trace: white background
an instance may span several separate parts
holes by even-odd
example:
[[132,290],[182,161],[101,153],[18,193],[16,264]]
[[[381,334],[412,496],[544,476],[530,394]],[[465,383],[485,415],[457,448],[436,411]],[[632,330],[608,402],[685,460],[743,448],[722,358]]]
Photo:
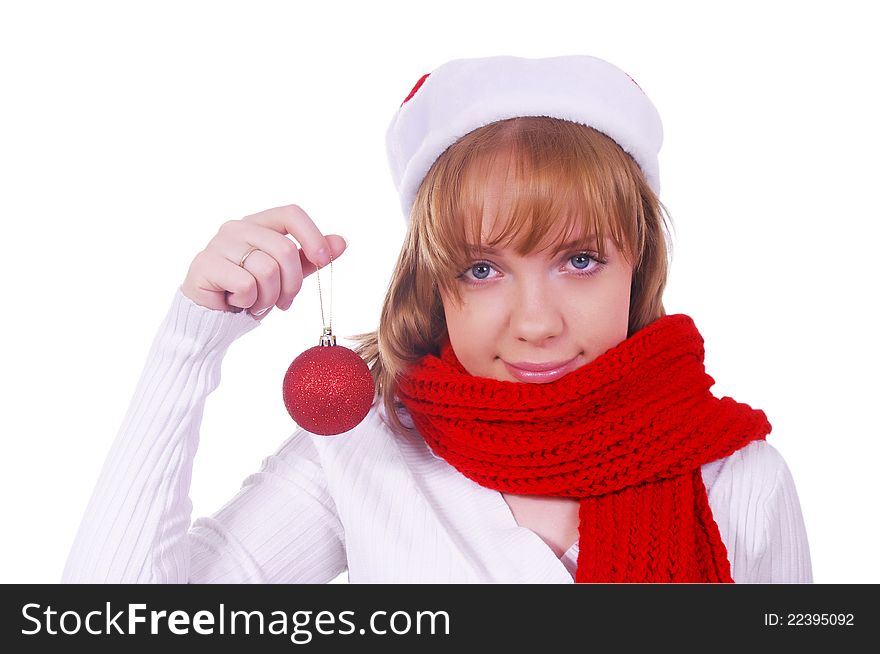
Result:
[[[774,428],[767,439],[783,454],[795,479],[808,533],[816,582],[879,582],[877,500],[877,249],[878,53],[867,3],[743,2],[726,5],[692,2],[451,2],[436,3],[152,2],[3,3],[0,13],[0,216],[2,220],[2,416],[0,582],[56,583],[103,462],[130,402],[151,342],[191,261],[224,221],[283,204],[300,203],[324,232],[346,236],[350,248],[334,265],[333,326],[338,338],[373,329],[404,233],[404,222],[385,160],[384,131],[392,115],[419,77],[449,59],[502,54],[535,57],[579,53],[601,56],[627,71],[655,102],[665,124],[661,164],[662,194],[677,229],[666,312],[691,314],[706,340],[706,369],[717,381],[712,391],[765,410]],[[207,400],[191,490],[194,518],[217,510],[295,428],[281,401],[281,379],[293,357],[317,343],[322,324],[315,276],[311,276],[288,313],[274,308],[259,327],[232,344],[223,363],[221,385]],[[327,309],[329,276],[321,275]]]

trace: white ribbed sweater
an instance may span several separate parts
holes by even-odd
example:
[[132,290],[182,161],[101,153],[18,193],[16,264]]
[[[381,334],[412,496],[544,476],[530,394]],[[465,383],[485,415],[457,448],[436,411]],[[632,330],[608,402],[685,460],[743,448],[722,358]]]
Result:
[[[190,481],[206,397],[219,385],[222,358],[232,342],[261,323],[248,314],[211,310],[194,303],[179,290],[156,336],[130,406],[106,460],[78,530],[61,579],[65,583],[324,583],[347,571],[350,583],[480,582],[525,583],[573,583],[578,547],[576,543],[559,559],[537,533],[518,524],[500,492],[477,485],[434,454],[421,439],[402,440],[383,423],[384,409],[380,399],[360,425],[337,437],[316,436],[298,427],[275,453],[265,458],[259,471],[246,478],[239,492],[214,514],[191,523]],[[735,583],[811,583],[812,577],[809,547],[794,482],[785,461],[773,446],[762,439],[701,468],[709,502],[727,550]]]

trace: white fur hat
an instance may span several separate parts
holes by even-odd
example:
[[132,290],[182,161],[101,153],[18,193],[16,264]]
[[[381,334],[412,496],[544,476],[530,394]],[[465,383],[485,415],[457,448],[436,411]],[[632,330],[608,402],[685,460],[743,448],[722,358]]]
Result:
[[521,116],[550,116],[590,126],[610,137],[629,153],[640,167],[650,187],[659,195],[660,189],[658,155],[663,139],[663,128],[659,114],[653,103],[629,75],[609,62],[587,55],[569,55],[544,58],[501,56],[451,60],[421,77],[399,107],[386,131],[386,149],[393,178],[407,224],[419,186],[435,160],[453,143],[475,129],[499,120]]

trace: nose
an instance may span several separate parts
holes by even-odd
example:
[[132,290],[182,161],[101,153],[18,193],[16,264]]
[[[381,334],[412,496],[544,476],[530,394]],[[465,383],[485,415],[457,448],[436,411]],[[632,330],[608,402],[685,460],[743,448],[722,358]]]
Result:
[[560,304],[564,301],[557,293],[552,292],[548,284],[539,280],[533,280],[521,284],[514,294],[510,315],[510,327],[515,337],[519,340],[540,345],[547,340],[557,336],[562,333],[565,323]]

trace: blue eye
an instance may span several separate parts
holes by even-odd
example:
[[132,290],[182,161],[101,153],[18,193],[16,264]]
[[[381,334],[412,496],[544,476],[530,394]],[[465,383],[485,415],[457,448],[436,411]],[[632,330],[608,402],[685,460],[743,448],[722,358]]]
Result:
[[576,265],[577,269],[582,270],[586,268],[588,264],[589,264],[589,259],[593,259],[590,255],[586,253],[580,253],[571,257],[572,260],[577,259],[582,259],[586,258],[588,261],[585,261],[582,268]]
[[[569,256],[569,261],[574,261],[578,259],[579,263],[573,263],[576,276],[583,277],[588,277],[601,271],[607,263],[607,260],[600,259],[598,253],[590,252],[579,252]],[[476,286],[480,285],[488,277],[482,275],[488,275],[488,270],[484,273],[475,273],[475,278],[469,278],[467,273],[481,269],[490,269],[494,268],[493,263],[486,261],[479,261],[472,264],[458,274],[457,278],[462,279],[467,283]],[[590,266],[590,261],[595,264]]]
[[[491,265],[485,262],[480,262],[472,265],[467,271],[472,271],[476,269],[481,268],[487,269],[492,267]],[[485,279],[485,277],[479,277],[478,275],[477,279]]]

